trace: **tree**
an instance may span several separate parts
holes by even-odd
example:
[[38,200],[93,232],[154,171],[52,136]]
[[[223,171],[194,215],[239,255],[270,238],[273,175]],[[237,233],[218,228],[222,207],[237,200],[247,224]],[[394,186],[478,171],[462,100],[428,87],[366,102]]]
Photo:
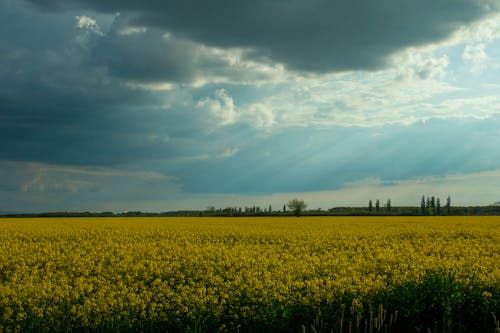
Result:
[[426,205],[425,196],[423,195],[421,199],[421,211],[422,215],[425,215],[426,211]]
[[451,201],[450,196],[448,196],[446,202],[446,206],[447,214],[450,215],[451,215]]
[[437,198],[436,201],[436,211],[437,215],[440,215],[441,213],[441,209],[440,198]]
[[436,209],[435,197],[433,196],[432,195],[430,204],[432,215],[435,215],[435,207]]
[[387,211],[391,211],[391,199],[388,199],[386,205]]
[[373,208],[372,200],[369,200],[368,211],[371,212]]
[[231,207],[227,207],[223,209],[222,212],[224,215],[231,216],[233,215],[233,208]]
[[426,215],[429,215],[431,206],[431,201],[430,197],[427,197],[426,202]]
[[287,205],[294,213],[299,218],[302,212],[307,206],[304,202],[303,200],[299,200],[295,198],[295,199],[290,200]]
[[375,204],[375,208],[376,212],[378,212],[380,208],[380,204],[379,199],[377,199]]

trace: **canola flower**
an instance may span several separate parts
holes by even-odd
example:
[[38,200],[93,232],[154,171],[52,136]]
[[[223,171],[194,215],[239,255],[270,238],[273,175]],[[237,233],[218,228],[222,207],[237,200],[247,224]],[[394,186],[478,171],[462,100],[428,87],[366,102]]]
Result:
[[500,217],[318,217],[274,218],[98,218],[0,219],[0,332],[77,331],[247,332],[322,331],[349,332],[394,330],[466,331],[470,326],[492,331],[498,330],[500,312]]

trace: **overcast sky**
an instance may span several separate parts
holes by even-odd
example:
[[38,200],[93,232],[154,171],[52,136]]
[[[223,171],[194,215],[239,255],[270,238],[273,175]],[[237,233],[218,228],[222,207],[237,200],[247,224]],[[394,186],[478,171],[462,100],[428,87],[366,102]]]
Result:
[[329,208],[342,205],[363,206],[371,199],[392,200],[392,205],[419,205],[422,194],[444,198],[450,195],[454,205],[490,204],[500,200],[500,1],[494,0],[283,0],[143,1],[121,0],[0,0],[0,212],[170,210],[253,205],[280,207],[293,197],[303,198],[311,208]]

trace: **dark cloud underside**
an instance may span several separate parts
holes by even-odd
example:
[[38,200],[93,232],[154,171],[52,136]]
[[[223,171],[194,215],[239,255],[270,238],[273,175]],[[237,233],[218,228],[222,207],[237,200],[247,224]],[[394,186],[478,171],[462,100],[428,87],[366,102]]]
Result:
[[443,39],[462,25],[468,24],[498,10],[498,2],[485,0],[472,1],[468,0],[415,0],[393,1],[380,0],[350,1],[269,1],[265,0],[249,1],[124,1],[73,0],[66,1],[50,0],[40,2],[31,0],[38,6],[48,9],[80,8],[112,13],[121,12],[133,17],[135,23],[147,26],[155,26],[169,31],[180,37],[219,47],[241,47],[251,49],[249,56],[271,59],[298,70],[318,72],[357,69],[376,69],[384,65],[388,55],[401,48],[429,43]]

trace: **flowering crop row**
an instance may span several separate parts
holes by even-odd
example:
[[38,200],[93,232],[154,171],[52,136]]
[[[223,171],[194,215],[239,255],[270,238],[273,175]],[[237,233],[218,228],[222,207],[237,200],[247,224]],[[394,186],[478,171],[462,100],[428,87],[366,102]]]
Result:
[[463,217],[391,218],[274,217],[270,218],[146,218],[0,219],[0,332],[27,331],[180,331],[184,332],[243,331],[346,331],[444,331],[468,330],[472,327],[493,331],[498,328],[500,315],[500,218]]

